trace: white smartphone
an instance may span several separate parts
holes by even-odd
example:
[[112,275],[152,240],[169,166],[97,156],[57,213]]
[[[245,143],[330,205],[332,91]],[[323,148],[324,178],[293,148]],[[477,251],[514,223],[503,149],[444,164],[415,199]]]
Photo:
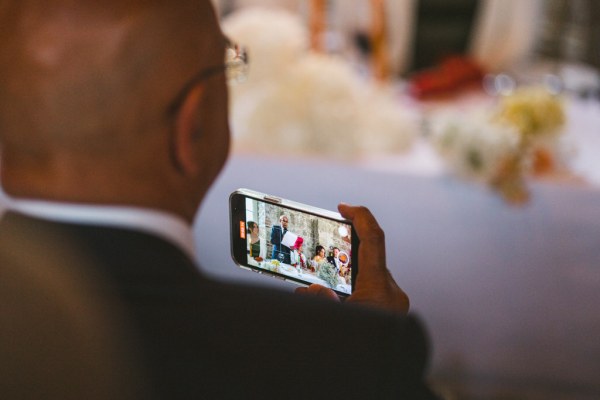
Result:
[[339,213],[322,209],[247,189],[238,189],[230,195],[231,254],[236,264],[245,269],[302,285],[317,283],[330,288],[343,297],[351,294],[358,271],[358,258],[359,242],[351,222],[343,218]]

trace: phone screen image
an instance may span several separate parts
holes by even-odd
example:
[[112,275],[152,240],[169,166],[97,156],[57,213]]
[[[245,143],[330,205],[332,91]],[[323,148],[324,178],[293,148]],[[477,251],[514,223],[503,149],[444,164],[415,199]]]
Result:
[[287,207],[250,197],[240,196],[232,205],[232,252],[237,263],[258,272],[263,272],[303,284],[316,283],[332,289],[343,296],[351,294],[353,276],[357,275],[353,268],[353,232],[350,224],[320,215]]

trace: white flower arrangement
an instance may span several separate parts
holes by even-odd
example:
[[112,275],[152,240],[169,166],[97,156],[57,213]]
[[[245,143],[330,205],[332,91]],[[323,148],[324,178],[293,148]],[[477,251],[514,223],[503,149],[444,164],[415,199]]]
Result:
[[270,260],[264,264],[264,268],[270,271],[276,272],[280,272],[281,263],[277,260],[271,259],[273,260]]
[[432,122],[431,131],[432,143],[452,171],[463,177],[487,183],[497,179],[505,163],[519,151],[520,141],[519,132],[513,127],[492,123],[489,115],[484,112],[474,114],[447,114],[439,117]]
[[562,103],[556,96],[540,88],[524,88],[502,99],[493,110],[482,110],[478,113],[438,115],[431,123],[431,135],[432,143],[452,171],[463,177],[491,185],[509,202],[519,203],[528,200],[528,192],[524,182],[526,174],[539,173],[542,168],[551,169],[552,157],[560,152],[560,142],[558,141],[565,118]]
[[327,261],[322,261],[319,265],[317,276],[328,284],[332,288],[336,288],[338,284],[338,274],[335,268],[332,264]]
[[532,160],[532,172],[539,175],[556,170],[560,164],[562,159],[567,157],[567,151],[560,140],[566,118],[563,103],[561,98],[542,87],[533,86],[519,89],[509,96],[502,98],[494,118],[497,123],[516,128],[521,133],[521,148],[529,154]]
[[340,158],[346,158],[365,152],[397,152],[408,149],[419,130],[417,121],[402,109],[393,95],[373,83],[363,80],[347,61],[338,57],[310,52],[306,48],[308,33],[301,20],[296,16],[283,11],[267,9],[248,8],[240,10],[223,22],[224,31],[234,39],[247,45],[251,64],[247,83],[231,88],[231,123],[236,145],[243,148],[272,153],[278,152],[306,154],[323,154]]

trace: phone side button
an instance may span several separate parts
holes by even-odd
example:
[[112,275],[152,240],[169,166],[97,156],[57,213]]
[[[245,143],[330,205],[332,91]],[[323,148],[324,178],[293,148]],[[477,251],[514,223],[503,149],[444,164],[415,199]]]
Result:
[[264,197],[265,200],[276,203],[281,203],[282,201],[282,199],[274,196],[266,195]]

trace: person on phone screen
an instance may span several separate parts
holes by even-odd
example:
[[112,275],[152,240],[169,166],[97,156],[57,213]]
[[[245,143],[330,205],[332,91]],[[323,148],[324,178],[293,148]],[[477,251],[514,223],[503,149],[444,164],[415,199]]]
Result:
[[291,265],[295,266],[297,269],[304,270],[307,268],[306,257],[303,253],[303,244],[304,240],[301,236],[297,237],[297,238],[290,255],[291,261]]
[[331,255],[327,257],[327,261],[333,265],[335,267],[336,273],[339,273],[342,263],[340,259],[339,258],[340,249],[336,247],[333,247],[332,251],[332,255]]
[[317,245],[315,249],[315,255],[311,261],[311,269],[314,273],[315,272],[317,271],[321,263],[322,263],[327,260],[326,255],[325,247],[321,245]]
[[[248,59],[222,33],[210,0],[115,0],[93,1],[42,0],[14,1],[0,0],[0,129],[2,186],[10,198],[8,209],[0,221],[0,242],[20,231],[45,231],[52,237],[62,237],[89,258],[89,264],[72,266],[84,274],[92,270],[105,281],[108,289],[102,292],[121,311],[127,346],[118,349],[139,359],[140,373],[150,388],[150,399],[435,399],[425,382],[428,349],[426,336],[419,320],[408,314],[409,300],[387,269],[384,234],[371,212],[363,207],[339,204],[339,213],[353,223],[357,237],[361,239],[357,279],[352,294],[342,303],[332,290],[315,284],[294,292],[214,280],[206,273],[195,253],[193,223],[197,212],[227,161],[230,138],[228,122],[228,82]],[[56,251],[34,235],[22,235],[31,244],[47,253]],[[344,368],[344,385],[331,380],[331,371]],[[296,378],[305,371],[320,378],[298,383]],[[282,219],[279,234],[270,239],[277,245],[288,224]],[[29,267],[52,273],[42,259]],[[36,382],[27,381],[28,371],[22,370],[23,386],[35,388]],[[240,174],[256,178],[256,171],[239,170]],[[233,268],[232,262],[211,268]],[[229,253],[227,244],[215,250]],[[203,263],[211,263],[211,254],[206,254]],[[93,352],[82,360],[95,360]],[[203,232],[214,236],[225,232]],[[54,333],[63,326],[51,326]]]
[[325,248],[321,245],[317,245],[315,251],[315,255],[313,259],[315,262],[320,263],[321,263],[326,260],[325,253]]
[[280,225],[273,225],[271,232],[271,242],[273,246],[272,253],[272,259],[274,259],[287,264],[291,263],[290,257],[291,249],[283,244],[282,243],[283,238],[288,230],[289,217],[286,215],[281,215],[279,219]]
[[264,257],[264,253],[261,241],[259,235],[259,227],[257,223],[253,221],[247,221],[247,234],[249,238],[249,254],[251,258],[258,262],[263,261]]

